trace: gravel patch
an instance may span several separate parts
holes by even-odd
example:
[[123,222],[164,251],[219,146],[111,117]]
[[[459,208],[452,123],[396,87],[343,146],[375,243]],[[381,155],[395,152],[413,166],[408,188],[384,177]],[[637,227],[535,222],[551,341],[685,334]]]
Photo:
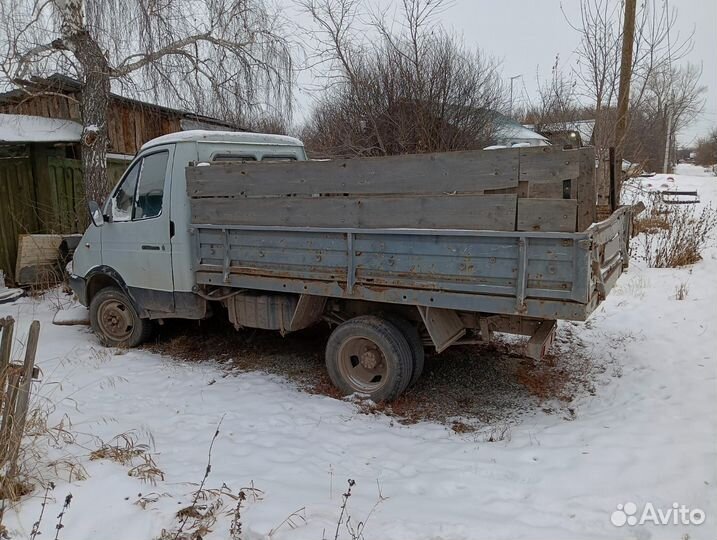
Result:
[[[591,378],[594,370],[588,358],[572,345],[574,341],[569,327],[561,330],[557,355],[539,363],[522,357],[517,344],[498,340],[490,345],[453,347],[439,355],[427,350],[426,363],[423,375],[416,385],[392,403],[378,404],[356,400],[359,411],[368,414],[388,414],[405,424],[427,421],[444,423],[458,432],[476,431],[489,426],[514,424],[523,416],[539,410],[564,413],[568,420],[575,414],[569,403],[579,394],[592,391]],[[168,321],[160,327],[153,342],[145,346],[149,350],[183,360],[196,362],[213,361],[218,363],[229,373],[259,371],[282,376],[293,382],[303,391],[322,394],[343,399],[331,383],[324,366],[324,346],[330,332],[327,326],[321,325],[282,337],[277,332],[249,329],[237,331],[224,319],[216,317],[207,321]]]

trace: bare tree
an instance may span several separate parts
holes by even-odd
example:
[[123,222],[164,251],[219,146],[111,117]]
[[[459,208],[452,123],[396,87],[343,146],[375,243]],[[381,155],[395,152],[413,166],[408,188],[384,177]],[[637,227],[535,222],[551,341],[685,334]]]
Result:
[[704,166],[713,166],[717,164],[717,128],[713,128],[711,132],[707,137],[699,139],[697,145],[696,150],[695,163]]
[[675,144],[676,134],[693,120],[695,116],[701,112],[704,102],[703,96],[707,89],[699,84],[702,72],[700,67],[690,64],[680,68],[674,68],[669,65],[655,71],[651,76],[646,89],[645,108],[650,117],[659,123],[659,132],[662,143],[662,170],[665,174],[670,171],[671,164],[674,160],[671,155]]
[[[602,166],[610,146],[616,146],[618,155],[622,155],[622,147],[627,141],[615,141],[616,107],[620,65],[624,3],[618,0],[580,0],[580,15],[577,21],[568,21],[572,28],[579,32],[581,39],[577,52],[579,61],[574,71],[582,96],[594,110],[595,118],[594,141]],[[639,109],[644,103],[648,86],[655,72],[680,60],[692,49],[692,35],[682,38],[674,30],[677,11],[668,7],[667,3],[654,0],[644,0],[637,8],[632,67],[631,110]],[[598,173],[598,191],[601,205],[608,192],[607,168],[601,167]],[[630,132],[631,113],[627,115],[627,133]]]
[[393,18],[387,13],[367,14],[368,23],[364,25],[359,17],[363,4],[357,0],[304,0],[303,5],[316,24],[316,56],[329,65],[326,91],[314,108],[304,131],[304,137],[311,148],[327,155],[383,155],[464,149],[482,147],[488,142],[497,110],[505,106],[505,94],[497,63],[480,52],[467,49],[461,40],[441,28],[433,19],[449,4],[440,0],[402,0],[399,17]]
[[249,116],[259,110],[268,110],[273,114],[290,110],[291,59],[286,42],[276,29],[276,20],[261,0],[11,0],[0,0],[2,58],[1,68],[7,83],[31,92],[22,81],[57,71],[79,79],[83,85],[80,107],[83,125],[82,156],[87,196],[101,201],[106,192],[107,111],[111,90],[115,87],[124,92],[152,96],[157,102],[190,108],[199,112]]
[[579,118],[582,113],[577,94],[577,81],[567,76],[561,68],[559,56],[556,56],[551,72],[551,77],[547,80],[542,80],[538,77],[538,85],[537,100],[529,105],[523,114],[525,122],[533,124],[536,130],[540,132],[547,127],[561,131],[568,131],[572,123]]

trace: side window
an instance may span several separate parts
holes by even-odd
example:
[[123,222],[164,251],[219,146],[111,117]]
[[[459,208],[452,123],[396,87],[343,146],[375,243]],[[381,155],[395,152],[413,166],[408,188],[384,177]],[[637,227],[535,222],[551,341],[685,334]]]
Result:
[[252,155],[246,154],[238,154],[224,153],[222,154],[216,154],[212,157],[212,161],[217,162],[237,161],[242,162],[252,161],[256,161],[256,157]]
[[143,159],[139,182],[139,186],[136,195],[136,204],[134,214],[134,220],[156,217],[160,215],[162,211],[163,193],[169,152],[164,151],[148,155]]
[[297,157],[289,155],[264,155],[261,162],[272,162],[291,161],[295,161]]
[[138,160],[125,176],[123,180],[110,201],[110,212],[113,222],[119,222],[130,221],[132,218],[133,205],[137,183],[142,162]]

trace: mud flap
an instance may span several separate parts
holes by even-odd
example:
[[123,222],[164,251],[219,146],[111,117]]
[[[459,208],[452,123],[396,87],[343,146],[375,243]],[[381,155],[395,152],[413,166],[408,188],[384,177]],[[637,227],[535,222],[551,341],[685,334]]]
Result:
[[466,330],[462,320],[454,310],[446,309],[417,306],[420,314],[426,327],[437,352],[440,353],[466,334]]
[[536,360],[542,360],[548,349],[552,346],[555,337],[555,333],[557,326],[556,321],[552,320],[545,320],[540,323],[528,342],[525,349],[525,355],[530,358]]

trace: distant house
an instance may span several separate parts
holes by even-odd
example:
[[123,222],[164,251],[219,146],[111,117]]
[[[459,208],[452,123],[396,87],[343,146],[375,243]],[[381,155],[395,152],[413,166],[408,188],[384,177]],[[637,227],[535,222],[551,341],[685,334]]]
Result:
[[534,130],[546,138],[553,145],[560,146],[566,148],[576,148],[594,145],[594,136],[595,120],[579,120],[548,124],[537,126],[530,124],[525,124],[524,127]]
[[[78,233],[87,225],[82,175],[80,138],[82,130],[79,102],[83,86],[78,82],[60,74],[45,78],[22,82],[23,88],[0,94],[0,269],[12,279],[17,251],[18,235],[30,233]],[[190,129],[240,130],[237,126],[209,117],[140,101],[112,94],[108,114],[108,174],[112,183],[116,182],[142,144],[158,136]]]
[[513,119],[499,113],[495,113],[493,131],[494,145],[501,147],[530,146],[548,146],[552,143],[546,137],[521,124]]

